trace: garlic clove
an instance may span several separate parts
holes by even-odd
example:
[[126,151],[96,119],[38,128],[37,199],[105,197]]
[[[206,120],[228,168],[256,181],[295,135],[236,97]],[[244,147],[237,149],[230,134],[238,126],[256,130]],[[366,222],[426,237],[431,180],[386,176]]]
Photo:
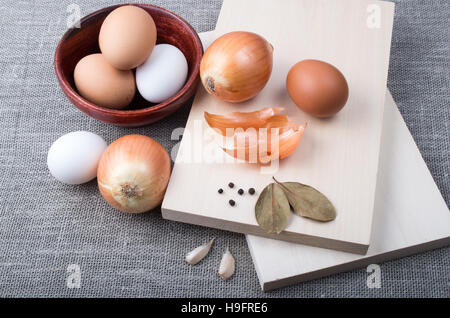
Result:
[[218,273],[221,278],[225,280],[229,279],[234,273],[235,269],[235,260],[231,253],[230,252],[228,246],[223,256],[219,266],[219,270]]
[[213,238],[207,243],[196,248],[191,251],[186,255],[185,260],[188,264],[194,265],[198,263],[208,254],[213,243],[215,239],[216,238]]

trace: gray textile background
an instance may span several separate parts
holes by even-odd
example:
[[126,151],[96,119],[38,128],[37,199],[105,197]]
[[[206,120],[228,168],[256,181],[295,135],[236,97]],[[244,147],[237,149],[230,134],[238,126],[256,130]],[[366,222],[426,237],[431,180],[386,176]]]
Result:
[[[171,130],[184,126],[189,110],[187,106],[168,118],[148,127],[136,129],[117,128],[94,120],[78,111],[64,96],[57,83],[53,68],[53,55],[58,41],[66,29],[67,5],[74,2],[80,5],[82,15],[116,2],[103,0],[33,1],[1,0],[0,6],[0,167],[0,296],[15,297],[214,297],[402,297],[450,297],[450,248],[444,248],[382,264],[382,289],[370,289],[366,287],[367,272],[364,268],[267,293],[261,292],[244,236],[226,232],[162,220],[159,211],[142,215],[127,215],[111,209],[100,196],[95,181],[79,186],[66,186],[53,179],[46,168],[47,149],[56,138],[73,130],[87,130],[101,134],[109,143],[124,134],[139,133],[154,137],[170,151],[177,141],[170,141]],[[446,0],[397,1],[388,85],[447,203],[450,199],[449,159],[450,155],[450,78],[450,31],[449,22],[450,2]],[[179,14],[190,22],[198,32],[213,30],[222,1],[208,0],[151,1]],[[185,252],[214,236],[218,238],[210,255],[198,267],[187,266],[183,260]],[[216,272],[220,256],[228,243],[237,261],[236,275],[229,282],[221,282]],[[82,275],[81,289],[66,288],[67,268],[69,264],[80,264]]]

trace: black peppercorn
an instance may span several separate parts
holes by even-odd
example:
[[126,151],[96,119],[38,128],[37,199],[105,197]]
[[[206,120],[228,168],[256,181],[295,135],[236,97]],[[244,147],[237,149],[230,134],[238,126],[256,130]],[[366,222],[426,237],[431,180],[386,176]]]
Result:
[[254,188],[250,188],[248,191],[250,195],[256,194],[255,193],[255,189]]
[[242,195],[244,193],[243,189],[239,189],[238,192],[239,195]]
[[235,201],[233,200],[229,200],[229,204],[232,206],[236,205],[235,204]]
[[231,188],[235,187],[234,186],[234,183],[231,182],[227,185]]
[[218,191],[219,194],[222,194],[224,192],[223,189],[220,188]]

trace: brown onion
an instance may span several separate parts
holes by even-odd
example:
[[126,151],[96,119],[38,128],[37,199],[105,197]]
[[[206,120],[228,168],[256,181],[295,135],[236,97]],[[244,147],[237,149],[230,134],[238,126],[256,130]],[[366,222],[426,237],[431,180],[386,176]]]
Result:
[[100,159],[97,172],[98,187],[103,197],[109,204],[123,212],[132,213],[140,213],[148,211],[156,207],[161,204],[169,180],[171,167],[169,155],[163,146],[151,138],[140,135],[127,135],[116,140],[107,148]]
[[248,32],[238,31],[228,33],[222,36],[213,42],[206,51],[202,59],[200,67],[200,74],[203,85],[210,94],[221,100],[232,102],[239,102],[247,100],[258,94],[264,87],[268,81],[272,72],[273,58],[273,49],[272,45],[259,35],[254,33]]

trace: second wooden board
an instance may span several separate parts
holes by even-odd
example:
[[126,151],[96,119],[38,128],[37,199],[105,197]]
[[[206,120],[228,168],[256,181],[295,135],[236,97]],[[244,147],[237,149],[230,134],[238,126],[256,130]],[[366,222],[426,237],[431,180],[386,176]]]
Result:
[[[382,141],[375,206],[372,240],[368,253],[364,256],[266,239],[259,237],[248,235],[247,241],[262,289],[266,291],[309,280],[409,255],[450,245],[450,214],[448,208],[433,179],[389,91],[386,98]],[[279,262],[280,258],[289,261]]]
[[[232,104],[215,100],[201,86],[193,104],[182,140],[178,148],[178,155],[162,207],[162,216],[168,219],[293,242],[362,254],[366,253],[370,239],[384,100],[388,66],[394,7],[392,3],[356,0],[342,1],[287,0],[283,1],[263,0],[238,1],[226,0],[223,5],[217,25],[219,35],[236,30],[245,30],[255,32],[265,37],[274,47],[274,63],[272,76],[264,90],[255,98],[240,104]],[[309,125],[297,150],[289,157],[280,161],[279,166],[263,167],[233,161],[226,158],[209,133],[203,118],[204,111],[221,114],[233,111],[250,111],[268,106],[285,108],[285,112],[296,122],[308,121]],[[239,196],[236,191],[240,188],[247,189],[253,186],[260,192],[271,180],[272,174],[284,181],[298,181],[315,187],[327,195],[336,207],[338,215],[335,221],[327,223],[319,223],[293,215],[285,231],[279,234],[267,234],[258,227],[254,215],[254,206],[257,196]],[[308,58],[324,60],[337,66],[344,74],[349,84],[350,94],[346,107],[336,116],[327,120],[318,120],[300,111],[290,100],[285,88],[285,80],[289,68],[298,61]],[[230,180],[237,185],[234,189],[226,188]],[[227,204],[231,198],[238,203],[233,207]],[[217,188],[224,188],[226,192],[220,196],[217,192]],[[376,14],[376,25],[371,19],[371,15]]]
[[[267,239],[257,236],[247,235],[247,240],[262,289],[265,291],[367,265],[433,249],[450,245],[450,212],[433,179],[390,93],[386,93],[382,140],[381,145],[372,240],[368,253],[364,256]],[[215,38],[213,31],[199,34],[205,47]],[[280,264],[279,259],[290,260]]]

